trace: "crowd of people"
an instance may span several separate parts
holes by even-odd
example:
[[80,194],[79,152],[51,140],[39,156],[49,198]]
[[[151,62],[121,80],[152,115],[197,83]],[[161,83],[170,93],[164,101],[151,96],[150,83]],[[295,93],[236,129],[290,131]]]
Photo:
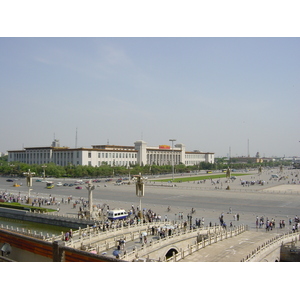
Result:
[[[107,213],[110,208],[107,204],[102,205],[98,204],[93,206],[94,208],[102,218],[98,223],[101,224],[101,230],[107,230],[111,228],[137,224],[141,222],[153,222],[168,221],[167,214],[163,217],[158,213],[150,209],[145,209],[140,210],[139,206],[136,207],[133,205],[127,210],[128,214],[128,218],[124,220],[109,220],[107,217]],[[72,204],[74,208],[78,209],[79,212],[83,212],[87,210],[89,205],[88,201],[82,197],[77,199],[73,199],[72,195],[64,198],[58,198],[50,194],[49,196],[45,197],[33,196],[31,206],[56,206],[58,211],[61,204]],[[277,224],[280,229],[284,229],[286,225],[286,220],[282,219],[276,222],[274,218],[265,218],[264,216],[260,217],[257,216],[255,223],[256,228],[265,228],[267,232],[273,230]],[[0,192],[0,202],[17,202],[26,204],[28,201],[28,196],[24,195],[6,192],[6,191]],[[298,231],[300,220],[297,215],[294,219],[290,218],[287,221],[292,231]],[[238,213],[232,213],[232,210],[230,206],[228,213],[231,217],[229,221],[229,226],[232,227],[235,221],[239,221],[240,217]],[[199,227],[204,226],[204,217],[194,218],[191,227]],[[226,229],[227,225],[224,218],[224,212],[219,217],[219,224]],[[178,220],[181,220],[187,224],[192,222],[182,219],[184,218],[182,213],[178,213]],[[170,205],[166,211],[170,212]],[[212,222],[207,223],[212,227]]]
[[[256,216],[256,228],[262,229],[265,225],[266,232],[272,230],[276,228],[276,223],[275,218],[269,219],[267,216],[265,221],[264,215],[260,217]],[[288,223],[289,221],[289,226],[292,226],[292,230],[293,232],[298,231],[299,224],[300,220],[298,216],[297,215],[293,218],[295,219],[289,218]],[[284,219],[280,219],[278,223],[278,225],[280,229],[284,229],[286,225],[286,223]]]

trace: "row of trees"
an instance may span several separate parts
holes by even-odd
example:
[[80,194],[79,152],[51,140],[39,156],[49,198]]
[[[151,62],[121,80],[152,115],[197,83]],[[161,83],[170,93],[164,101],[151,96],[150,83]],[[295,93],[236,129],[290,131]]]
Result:
[[[75,166],[71,165],[67,166],[58,166],[50,162],[45,169],[46,176],[53,177],[65,177],[80,178],[89,177],[93,178],[118,176],[127,177],[138,174],[149,175],[168,174],[172,173],[172,165],[148,165],[142,166],[138,165],[134,165],[129,168],[118,166],[112,166],[105,164],[98,167],[88,166]],[[8,163],[5,157],[0,159],[0,174],[7,176],[11,176],[22,177],[24,172],[27,172],[29,168],[31,172],[35,172],[35,176],[43,176],[43,166],[34,164],[32,165],[16,162],[12,162]],[[219,170],[228,168],[228,164],[222,159],[216,159],[215,164],[202,162],[200,164],[192,166],[186,166],[183,164],[176,165],[174,169],[176,173],[183,173],[204,170]],[[257,168],[258,166],[269,167],[274,167],[282,165],[290,165],[290,162],[283,162],[271,162],[260,164],[251,163],[243,164],[236,164],[229,166],[234,169]]]

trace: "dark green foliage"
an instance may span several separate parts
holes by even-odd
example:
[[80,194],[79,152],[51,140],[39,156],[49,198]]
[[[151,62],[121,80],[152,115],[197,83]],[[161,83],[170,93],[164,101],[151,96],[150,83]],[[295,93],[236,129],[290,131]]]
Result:
[[1,204],[0,202],[0,207],[2,207],[21,210],[35,211],[33,210],[38,211],[42,213],[43,212],[52,212],[56,210],[50,209],[39,207],[27,205],[24,205],[17,202],[2,202]]
[[[140,173],[144,175],[151,175],[168,174],[172,173],[172,165],[146,165],[142,166],[138,165],[133,165],[129,168],[124,166],[111,166],[105,163],[98,167],[90,166],[76,166],[72,165],[64,166],[58,166],[50,162],[45,170],[47,177],[54,177],[59,178],[63,177],[82,178],[88,178],[111,177],[115,176],[126,177],[137,175]],[[290,166],[292,162],[286,161],[280,161],[260,163],[231,163],[230,165],[223,159],[216,158],[214,164],[205,162],[192,166],[186,166],[181,164],[174,166],[175,173],[183,173],[204,170],[218,170],[227,169],[228,167],[236,169],[257,168],[261,165],[263,167],[278,167],[281,165],[286,166]],[[4,160],[0,164],[0,173],[4,176],[22,177],[24,172],[27,172],[29,168],[31,172],[35,172],[35,176],[39,177],[43,177],[43,170],[42,165],[38,165],[34,164],[32,165],[16,162],[8,162]]]

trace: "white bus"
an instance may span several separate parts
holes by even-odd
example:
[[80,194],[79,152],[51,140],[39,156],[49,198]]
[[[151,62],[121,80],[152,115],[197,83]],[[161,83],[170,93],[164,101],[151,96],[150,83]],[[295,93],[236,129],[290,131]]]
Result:
[[113,220],[124,219],[128,217],[128,213],[123,209],[116,209],[112,210],[109,210],[107,214],[107,216],[109,220]]

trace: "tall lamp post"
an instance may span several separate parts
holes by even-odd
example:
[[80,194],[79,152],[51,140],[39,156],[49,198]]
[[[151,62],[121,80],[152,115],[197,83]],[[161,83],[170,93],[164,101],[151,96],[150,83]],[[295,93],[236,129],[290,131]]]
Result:
[[192,228],[192,216],[193,215],[189,214],[187,216],[190,227],[191,230]]
[[30,193],[32,185],[32,176],[35,175],[35,172],[31,172],[29,168],[28,171],[29,172],[24,172],[23,175],[26,175],[27,179],[26,180],[28,188],[28,204],[30,200]]
[[133,176],[136,178],[136,196],[139,197],[140,201],[139,210],[140,214],[140,218],[142,222],[143,215],[142,212],[141,201],[141,197],[145,196],[144,195],[144,179],[141,175],[141,173],[138,175]]
[[261,164],[258,169],[258,175],[261,175],[262,173],[262,169]]
[[10,171],[10,173],[11,177],[13,173],[11,172],[15,170],[14,169],[15,165],[13,164],[8,165],[13,169]]
[[45,168],[48,166],[45,165],[40,166],[43,168],[43,178],[45,181]]
[[173,144],[175,140],[176,142],[176,139],[170,139],[168,140],[172,142],[172,181],[174,181],[174,151]]

